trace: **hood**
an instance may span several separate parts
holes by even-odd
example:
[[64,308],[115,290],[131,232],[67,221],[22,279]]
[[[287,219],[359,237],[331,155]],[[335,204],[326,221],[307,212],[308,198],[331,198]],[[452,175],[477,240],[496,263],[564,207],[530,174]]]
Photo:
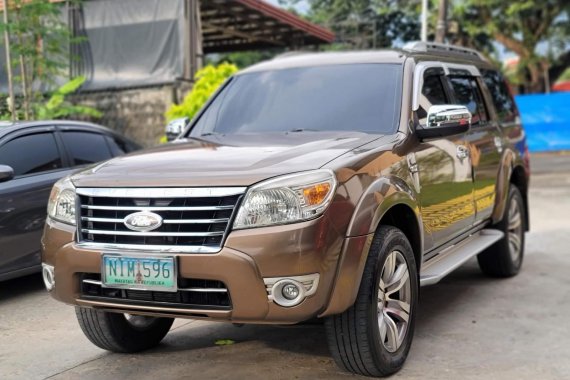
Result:
[[188,139],[129,155],[116,158],[73,175],[72,182],[78,187],[194,187],[217,186],[248,186],[265,179],[284,174],[317,169],[334,159],[356,148],[379,138],[381,136],[354,132],[296,132],[284,134],[255,134],[223,136],[208,136],[207,140],[197,139]]

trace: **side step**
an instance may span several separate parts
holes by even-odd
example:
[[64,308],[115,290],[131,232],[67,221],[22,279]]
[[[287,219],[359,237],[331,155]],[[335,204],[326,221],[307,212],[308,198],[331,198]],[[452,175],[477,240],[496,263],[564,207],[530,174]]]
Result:
[[474,256],[478,254],[491,245],[503,238],[504,233],[500,231],[491,229],[484,229],[453,245],[440,252],[439,254],[424,264],[421,270],[420,277],[420,286],[432,285],[438,282],[444,277],[456,269]]

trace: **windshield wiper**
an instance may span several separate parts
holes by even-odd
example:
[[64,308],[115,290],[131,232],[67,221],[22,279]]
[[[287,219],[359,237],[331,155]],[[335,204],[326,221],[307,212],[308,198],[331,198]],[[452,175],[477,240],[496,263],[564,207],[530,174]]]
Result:
[[297,129],[293,129],[287,132],[287,133],[291,133],[308,132],[319,132],[319,130],[313,129],[303,128],[299,128]]

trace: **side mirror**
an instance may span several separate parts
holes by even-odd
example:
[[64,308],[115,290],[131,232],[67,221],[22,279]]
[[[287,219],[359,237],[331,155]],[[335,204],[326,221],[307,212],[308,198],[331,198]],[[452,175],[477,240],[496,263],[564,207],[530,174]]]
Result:
[[0,182],[5,182],[9,181],[14,178],[14,171],[12,167],[5,165],[0,165]]
[[436,105],[429,108],[426,126],[421,126],[416,129],[416,133],[420,140],[440,138],[456,135],[468,132],[471,126],[471,122],[472,116],[467,107],[459,105]]
[[168,123],[165,129],[166,136],[168,142],[175,140],[184,130],[188,124],[190,120],[186,117],[183,118],[175,119]]

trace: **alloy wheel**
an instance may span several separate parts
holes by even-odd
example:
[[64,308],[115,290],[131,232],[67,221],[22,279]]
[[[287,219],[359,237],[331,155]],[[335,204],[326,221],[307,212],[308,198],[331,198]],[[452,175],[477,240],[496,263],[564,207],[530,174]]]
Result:
[[522,236],[523,230],[522,215],[519,203],[515,196],[511,200],[509,207],[508,228],[507,235],[508,233],[509,251],[511,256],[512,262],[517,266],[519,262],[522,249]]
[[410,280],[408,266],[404,257],[400,251],[392,251],[387,257],[383,266],[378,286],[377,307],[380,336],[380,340],[387,351],[394,352],[398,350],[402,344],[406,335],[410,318],[412,294],[411,282]]

